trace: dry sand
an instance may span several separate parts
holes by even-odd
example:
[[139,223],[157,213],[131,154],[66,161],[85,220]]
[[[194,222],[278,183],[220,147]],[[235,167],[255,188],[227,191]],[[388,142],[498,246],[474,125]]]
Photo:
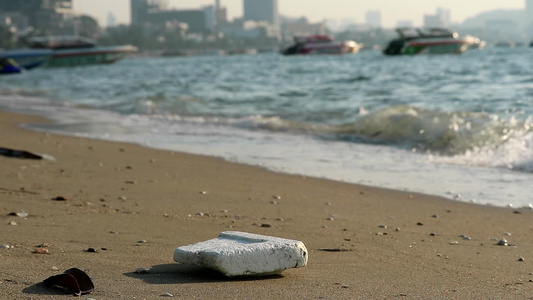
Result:
[[[81,299],[160,299],[165,292],[182,299],[533,299],[533,210],[527,209],[499,208],[456,202],[432,196],[374,188],[319,179],[273,173],[259,168],[231,163],[215,158],[150,149],[133,145],[69,137],[30,131],[17,127],[20,122],[45,122],[37,117],[0,112],[0,146],[51,155],[56,161],[19,159],[0,156],[0,245],[13,246],[0,251],[0,299],[68,299],[73,296],[43,287],[40,282],[73,266],[82,269],[94,280],[95,291]],[[172,256],[176,247],[210,239],[228,229],[302,240],[310,251],[308,267],[288,270],[275,277],[227,279],[212,271],[173,263]],[[32,254],[38,244],[45,244],[50,254]],[[151,268],[151,274],[134,274],[138,267]],[[510,246],[497,246],[500,238],[506,238]],[[30,215],[26,218],[8,214],[22,211]],[[56,196],[68,197],[68,201],[53,201]],[[320,249],[337,249],[346,251],[328,252]],[[93,247],[97,253],[86,252]]]

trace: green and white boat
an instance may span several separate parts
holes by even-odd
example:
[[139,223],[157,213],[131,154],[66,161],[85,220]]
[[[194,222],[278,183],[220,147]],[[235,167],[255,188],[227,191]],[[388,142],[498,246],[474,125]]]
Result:
[[408,28],[397,28],[396,31],[400,37],[391,41],[384,51],[384,54],[391,55],[407,55],[430,54],[442,54],[453,53],[458,54],[462,53],[468,49],[472,43],[471,40],[459,38],[459,36],[456,32],[452,32],[446,29],[436,28],[427,29],[427,30]]
[[136,47],[130,45],[116,46],[99,46],[92,40],[76,36],[54,36],[48,37],[33,38],[28,41],[29,46],[34,49],[51,49],[53,54],[46,65],[48,67],[66,67],[96,64],[106,64],[113,63],[124,58],[129,54],[137,51]]

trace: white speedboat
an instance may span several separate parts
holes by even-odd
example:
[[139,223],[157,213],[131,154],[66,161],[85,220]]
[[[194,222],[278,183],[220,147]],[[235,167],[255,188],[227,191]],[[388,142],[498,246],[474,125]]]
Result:
[[392,40],[384,50],[384,54],[391,55],[406,55],[429,54],[461,53],[465,51],[470,47],[471,43],[469,40],[460,38],[456,32],[452,32],[446,29],[437,28],[433,28],[425,30],[410,28],[397,28],[396,31],[399,36],[399,38]]
[[337,54],[354,53],[358,52],[361,47],[362,46],[353,41],[334,42],[332,36],[326,35],[311,35],[313,36],[295,37],[294,39],[295,43],[291,46],[281,51],[282,54],[287,55],[299,55],[322,54]]

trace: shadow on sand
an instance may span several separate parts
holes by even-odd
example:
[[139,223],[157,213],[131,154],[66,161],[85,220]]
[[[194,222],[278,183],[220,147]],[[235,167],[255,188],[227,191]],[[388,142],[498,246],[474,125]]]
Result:
[[142,280],[147,283],[152,284],[174,284],[197,283],[233,281],[263,280],[284,278],[279,274],[267,276],[242,276],[229,278],[218,272],[207,268],[191,265],[175,264],[165,264],[152,266],[148,274],[140,274],[132,272],[124,273],[124,275],[130,277]]
[[39,283],[34,284],[23,289],[22,291],[24,294],[43,295],[67,295],[70,294],[59,289],[52,288],[45,286],[43,282],[39,282]]

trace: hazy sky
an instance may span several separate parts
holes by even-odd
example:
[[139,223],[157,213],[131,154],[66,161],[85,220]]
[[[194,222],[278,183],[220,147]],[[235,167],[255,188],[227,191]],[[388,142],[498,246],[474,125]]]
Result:
[[[341,19],[348,18],[363,24],[365,12],[369,10],[381,10],[383,26],[393,28],[398,20],[412,20],[415,26],[422,25],[424,14],[434,14],[438,7],[451,10],[451,17],[453,22],[461,22],[482,12],[497,9],[525,9],[525,0],[278,0],[280,13],[287,16],[294,17],[306,16],[312,21],[318,21],[326,19]],[[128,24],[130,20],[129,0],[73,0],[74,9],[82,13],[88,14],[96,18],[102,26],[107,25],[107,13],[112,12],[120,23]],[[213,4],[215,0],[169,0],[170,6],[176,8],[198,8],[205,5]],[[221,0],[223,6],[227,6],[229,18],[242,16],[242,0]]]

